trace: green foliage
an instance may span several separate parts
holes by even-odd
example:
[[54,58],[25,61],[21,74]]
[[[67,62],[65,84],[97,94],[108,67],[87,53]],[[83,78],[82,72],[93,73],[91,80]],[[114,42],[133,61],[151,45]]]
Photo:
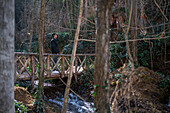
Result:
[[110,72],[111,72],[115,69],[120,67],[124,64],[121,64],[126,60],[127,56],[126,52],[126,48],[125,44],[111,44],[110,47],[111,56],[110,61]]
[[36,94],[35,92],[35,96],[34,109],[35,107],[34,111],[36,111],[38,113],[44,113],[45,108],[43,107],[45,107],[43,98],[43,94],[39,92],[41,91],[38,90]]
[[19,102],[18,102],[15,100],[14,99],[15,109],[16,113],[27,113],[28,112],[28,108],[24,106],[24,105]]
[[[86,99],[87,97],[87,95],[86,94],[88,94],[88,95],[91,94],[92,89],[93,91],[93,86],[94,82],[93,84],[93,78],[94,68],[90,67],[86,70],[82,72],[84,73],[81,74],[81,77],[78,77],[77,83],[74,79],[72,82],[71,86],[73,89],[75,91],[82,96],[85,96],[86,95]],[[92,96],[90,96],[87,98],[90,98],[90,100]]]
[[160,87],[164,88],[165,89],[170,85],[170,81],[168,80],[161,80]]
[[[138,60],[139,66],[144,66],[150,68],[151,68],[151,54],[152,56],[152,62],[154,63],[153,68],[155,69],[159,69],[162,64],[161,63],[163,59],[159,59],[164,56],[164,53],[162,53],[164,50],[165,41],[169,41],[170,39],[166,39],[164,40],[155,40],[148,42],[150,41],[139,41],[138,44],[137,48],[138,50]],[[127,63],[127,59],[128,57],[126,51],[126,45],[125,43],[121,43],[119,44],[111,44],[110,47],[111,56],[110,61],[110,72],[111,72],[115,69],[120,67],[124,64],[122,63]],[[138,39],[143,38],[138,35]],[[121,36],[120,37],[122,40]],[[159,61],[161,62],[156,62]]]
[[81,78],[81,86],[85,88],[93,88],[93,71],[95,70],[92,69],[90,69],[82,73],[80,80]]
[[[79,43],[78,41],[77,49],[77,53],[83,53],[81,54],[86,53],[94,53],[95,51],[95,43],[91,42],[84,41],[80,41]],[[70,42],[66,45],[64,46],[63,53],[66,54],[71,54],[72,52],[74,42],[72,41]],[[80,37],[78,38],[83,39],[89,39],[94,38],[94,33],[90,32],[86,32],[88,33],[81,33]]]
[[169,87],[170,87],[170,76],[169,75],[165,76],[164,74],[157,72],[160,76],[161,74],[161,77],[165,78],[161,80],[160,85],[161,88],[166,89]]
[[31,81],[18,81],[14,84],[17,86],[27,88],[28,90],[31,89]]
[[[166,39],[164,40],[156,40],[150,41],[150,44],[149,41],[142,41],[138,42],[138,60],[141,66],[149,67],[150,69],[151,63],[151,56],[152,54],[152,58],[154,65],[153,64],[154,68],[158,68],[159,69],[161,65],[162,62],[165,62],[160,60],[162,60],[161,58],[164,54],[161,52],[164,51],[164,44],[165,42],[163,41],[167,40],[167,41],[170,39]],[[157,62],[158,61],[160,62]]]
[[146,42],[139,42],[138,47],[138,59],[141,65],[144,66],[148,67],[149,65],[149,63],[148,63],[151,58],[150,57],[150,53],[149,44]]
[[[83,53],[81,54],[85,53],[89,53],[93,54],[95,50],[95,44],[91,42],[83,41],[79,42],[78,41],[77,49],[77,53]],[[74,42],[70,42],[68,45],[64,46],[63,53],[66,54],[71,54],[72,52]]]
[[160,101],[161,102],[165,104],[168,104],[169,100],[170,92],[170,76],[169,75],[165,75],[161,73],[158,72],[159,76],[160,74],[163,79],[162,78],[159,85],[162,90],[162,91],[159,97]]

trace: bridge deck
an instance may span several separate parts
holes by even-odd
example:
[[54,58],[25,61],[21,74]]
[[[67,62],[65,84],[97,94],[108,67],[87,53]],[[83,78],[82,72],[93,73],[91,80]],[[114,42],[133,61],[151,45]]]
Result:
[[[63,77],[59,71],[53,71],[48,77],[47,73],[44,73],[44,79],[47,80],[52,79],[56,79],[60,77],[63,78],[64,77],[68,77],[69,73],[70,72],[66,72],[65,70],[64,75]],[[32,78],[33,77],[29,76],[29,74],[22,74],[16,78],[18,79],[16,80],[31,80]],[[78,71],[77,74],[78,75],[80,75],[83,71],[83,69],[82,69]],[[38,76],[36,74],[34,77],[34,80],[38,80]],[[73,69],[73,74],[75,74],[75,72]]]

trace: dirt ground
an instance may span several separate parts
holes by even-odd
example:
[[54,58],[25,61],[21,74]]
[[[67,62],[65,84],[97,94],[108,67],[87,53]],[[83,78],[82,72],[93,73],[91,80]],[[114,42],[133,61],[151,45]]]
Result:
[[[35,113],[32,109],[34,108],[33,103],[34,103],[34,99],[32,95],[28,92],[26,88],[15,86],[14,89],[14,95],[15,101],[16,99],[19,103],[20,102],[27,107],[28,107],[29,110],[28,113]],[[57,113],[53,111],[56,110],[49,104],[47,102],[45,107],[46,113]]]
[[170,107],[167,106],[168,100],[170,96],[170,87],[167,83],[167,85],[164,84],[164,78],[160,75],[147,68],[143,67],[140,67],[132,71],[128,66],[124,65],[124,66],[116,70],[110,74],[112,89],[112,96],[110,101],[112,105],[112,112],[119,112],[117,113],[127,112],[148,113],[170,113]]

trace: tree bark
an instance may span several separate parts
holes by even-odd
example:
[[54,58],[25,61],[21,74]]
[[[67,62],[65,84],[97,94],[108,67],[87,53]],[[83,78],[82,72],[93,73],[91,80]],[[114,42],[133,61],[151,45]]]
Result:
[[[85,0],[85,8],[84,8],[84,18],[86,18],[87,19],[87,11],[88,11],[88,8],[87,9],[88,1],[87,0]],[[84,30],[87,30],[87,21],[84,22]],[[85,37],[87,37],[87,32],[84,33]],[[86,53],[86,49],[84,53]],[[83,46],[85,46],[83,45]],[[84,44],[84,43],[83,43]]]
[[15,112],[14,105],[14,33],[15,29],[14,22],[15,19],[14,14],[14,0],[0,0],[0,113],[13,113]]
[[110,29],[110,23],[109,19],[112,3],[113,5],[113,0],[98,0],[97,3],[97,12],[96,17],[97,15],[96,32],[96,47],[95,51],[96,57],[95,62],[94,81],[95,91],[94,104],[96,109],[95,112],[102,113],[109,113],[110,109],[109,104],[109,89],[110,87],[108,77],[109,79],[109,55],[109,44],[110,32],[109,27]]
[[80,3],[80,8],[78,21],[77,28],[74,40],[74,44],[72,52],[71,61],[70,66],[69,77],[68,75],[67,85],[65,90],[64,99],[62,111],[61,113],[66,113],[67,105],[69,96],[67,95],[69,95],[70,87],[71,82],[73,74],[73,69],[75,58],[77,46],[78,39],[80,30],[82,17],[83,7],[83,0],[81,0]]
[[37,104],[37,109],[39,113],[43,113],[45,112],[44,97],[44,88],[43,90],[44,86],[44,69],[43,54],[43,38],[44,34],[43,36],[44,31],[43,33],[44,27],[44,22],[45,6],[45,0],[41,0],[41,6],[40,15],[40,19],[39,34],[38,38],[39,50],[39,75],[38,73],[39,78],[38,91],[37,99],[38,103],[37,102],[38,106]]
[[33,8],[31,21],[30,24],[31,24],[30,33],[30,38],[29,47],[28,51],[31,52],[32,50],[31,51],[32,41],[33,34],[34,26],[34,18],[35,10],[36,0],[31,1],[33,2],[32,5],[33,3]]
[[[133,4],[132,8],[133,6],[132,17],[133,17],[132,20],[132,25],[133,29],[131,31],[131,36],[133,39],[137,39],[137,1],[135,0],[133,0],[132,4]],[[137,66],[138,63],[137,58],[137,41],[135,41],[133,42],[131,48],[132,46],[133,56],[134,62]]]

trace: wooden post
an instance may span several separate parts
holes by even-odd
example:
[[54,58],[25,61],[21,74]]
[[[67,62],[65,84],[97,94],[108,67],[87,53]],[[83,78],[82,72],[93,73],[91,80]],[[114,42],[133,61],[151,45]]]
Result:
[[50,77],[51,76],[50,71],[50,55],[47,55],[47,62],[45,63],[47,63],[46,67],[47,71],[47,77]]
[[14,76],[14,84],[17,78],[17,72],[16,74],[17,70],[17,63],[16,59],[17,61],[16,54],[14,60],[15,58],[14,62],[15,60],[14,65],[15,66],[14,69],[15,67],[14,73],[15,71]]
[[34,84],[35,72],[35,67],[34,56],[32,55],[30,56],[31,62],[31,68],[32,72],[31,73],[31,77],[32,89],[34,88]]
[[[64,63],[65,64],[64,56],[62,56],[62,57],[61,70],[61,74],[63,79],[65,75]],[[60,54],[62,54],[61,52]]]

